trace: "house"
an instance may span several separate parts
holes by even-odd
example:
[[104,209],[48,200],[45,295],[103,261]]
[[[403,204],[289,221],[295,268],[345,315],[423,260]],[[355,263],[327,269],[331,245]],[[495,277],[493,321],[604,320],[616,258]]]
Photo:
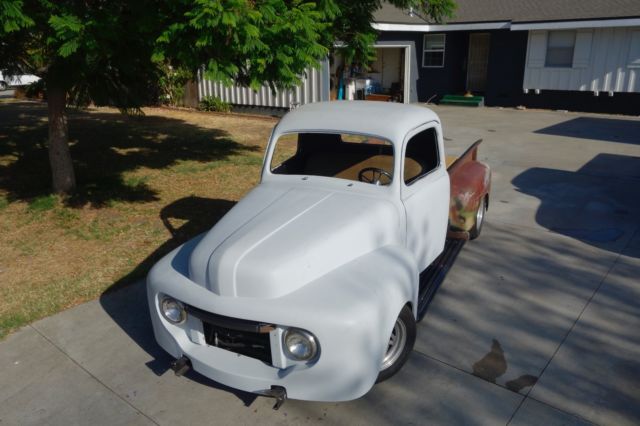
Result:
[[484,96],[486,106],[512,106],[523,105],[529,107],[619,113],[640,114],[640,0],[457,0],[458,8],[455,16],[444,25],[429,24],[387,4],[376,14],[376,27],[380,32],[379,43],[410,44],[417,63],[411,65],[418,74],[410,78],[416,92],[415,98],[422,103],[430,99],[437,101],[447,94],[462,94],[468,91]]
[[[376,43],[377,61],[367,70],[360,70],[357,66],[342,64],[339,58],[330,58],[320,69],[311,71],[299,89],[280,93],[275,98],[265,89],[262,97],[247,93],[243,96],[227,97],[227,101],[281,107],[320,100],[369,98],[407,102],[440,102],[445,95],[461,95],[467,92],[484,97],[484,105],[510,107],[522,105],[527,107],[640,115],[640,0],[456,0],[458,7],[454,17],[443,24],[429,23],[413,11],[399,9],[385,3],[376,13],[374,26],[380,33]],[[249,89],[227,88],[228,92],[240,95]]]

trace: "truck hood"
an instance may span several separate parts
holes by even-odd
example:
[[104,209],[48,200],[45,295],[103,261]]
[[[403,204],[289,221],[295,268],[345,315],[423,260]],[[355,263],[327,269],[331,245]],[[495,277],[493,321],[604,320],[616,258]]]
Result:
[[235,206],[199,243],[191,254],[189,265],[190,279],[218,295],[232,297],[275,298],[288,294],[356,258],[388,244],[397,244],[402,233],[399,212],[393,204],[385,199],[344,192],[335,192],[330,190],[260,185]]

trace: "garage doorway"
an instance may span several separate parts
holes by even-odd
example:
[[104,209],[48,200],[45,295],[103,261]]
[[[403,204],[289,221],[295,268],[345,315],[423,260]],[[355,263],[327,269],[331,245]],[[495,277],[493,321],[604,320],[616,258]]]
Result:
[[376,53],[376,60],[366,69],[357,64],[345,64],[340,55],[335,55],[331,58],[330,67],[331,82],[330,93],[330,100],[368,100],[410,103],[410,59],[411,45],[394,45],[378,44],[374,46]]
[[490,43],[490,33],[470,33],[469,38],[468,65],[467,70],[467,90],[473,92],[484,92],[486,88],[487,78],[488,62]]

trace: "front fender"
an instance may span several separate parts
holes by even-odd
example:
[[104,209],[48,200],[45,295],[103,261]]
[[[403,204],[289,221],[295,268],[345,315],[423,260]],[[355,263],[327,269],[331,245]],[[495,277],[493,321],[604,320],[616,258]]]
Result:
[[366,331],[363,326],[358,332],[367,332],[369,342],[375,342],[375,347],[379,348],[376,360],[377,367],[386,349],[389,337],[400,311],[409,302],[417,319],[417,303],[419,288],[419,273],[413,256],[405,248],[394,246],[385,246],[359,258],[333,271],[300,291],[300,294],[291,294],[299,297],[299,302],[313,300],[314,305],[351,313],[344,318],[345,322],[367,320]]
[[[406,249],[396,246],[385,246],[351,261],[301,288],[280,298],[268,299],[230,297],[219,296],[190,280],[185,273],[187,268],[186,256],[195,243],[190,242],[176,250],[160,261],[151,271],[148,278],[149,299],[156,338],[163,348],[176,357],[187,355],[194,363],[194,368],[206,376],[229,386],[252,392],[278,385],[284,386],[291,398],[322,401],[351,400],[364,395],[375,383],[392,328],[399,312],[409,301],[416,315],[418,288],[418,273],[413,257]],[[321,354],[316,364],[296,367],[292,370],[281,370],[252,359],[193,343],[189,337],[189,330],[167,324],[159,314],[157,307],[159,294],[168,294],[186,303],[207,311],[226,316],[302,328],[313,332],[320,342]]]

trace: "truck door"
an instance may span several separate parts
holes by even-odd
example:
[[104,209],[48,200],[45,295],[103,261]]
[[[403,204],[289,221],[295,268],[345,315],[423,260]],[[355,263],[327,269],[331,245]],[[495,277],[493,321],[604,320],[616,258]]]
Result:
[[450,194],[450,183],[446,167],[440,123],[432,122],[413,130],[405,138],[402,153],[402,169],[401,196],[406,214],[406,246],[415,256],[418,266],[421,271],[434,261],[444,248],[448,225]]

